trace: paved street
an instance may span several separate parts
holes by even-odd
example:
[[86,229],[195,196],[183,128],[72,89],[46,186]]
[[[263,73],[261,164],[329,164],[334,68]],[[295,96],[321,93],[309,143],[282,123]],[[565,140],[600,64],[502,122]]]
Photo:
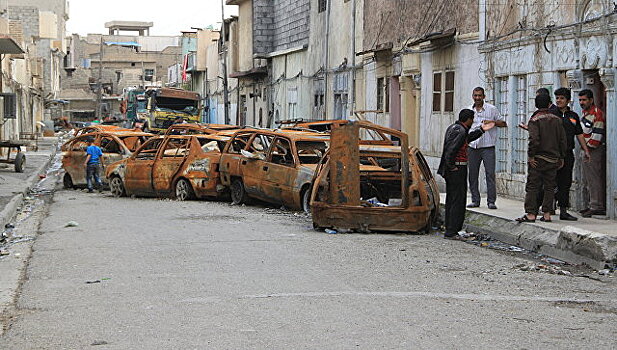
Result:
[[[573,268],[574,277],[538,271],[523,271],[516,266],[540,263],[525,256],[501,252],[459,242],[447,241],[436,235],[329,234],[313,231],[309,217],[263,206],[237,207],[218,202],[179,202],[170,200],[114,198],[107,193],[95,194],[58,189],[49,208],[48,215],[42,221],[16,305],[4,318],[9,326],[0,341],[3,349],[81,349],[96,345],[104,349],[371,348],[592,348],[601,349],[614,348],[614,329],[617,319],[616,279]],[[68,221],[77,221],[78,227],[64,227]]]

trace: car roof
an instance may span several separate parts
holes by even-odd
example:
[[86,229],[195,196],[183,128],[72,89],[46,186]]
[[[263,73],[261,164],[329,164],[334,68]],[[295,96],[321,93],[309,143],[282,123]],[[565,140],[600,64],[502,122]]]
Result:
[[275,136],[283,136],[288,138],[294,141],[328,141],[330,138],[328,134],[306,131],[284,130],[253,129],[252,129],[244,129],[236,132],[235,134],[248,133],[258,133]]

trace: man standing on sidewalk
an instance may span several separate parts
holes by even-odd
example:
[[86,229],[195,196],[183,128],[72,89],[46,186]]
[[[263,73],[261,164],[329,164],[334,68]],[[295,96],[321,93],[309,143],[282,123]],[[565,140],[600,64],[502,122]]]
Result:
[[570,192],[575,156],[574,158],[575,139],[576,137],[584,152],[584,161],[588,163],[590,155],[587,145],[583,136],[583,131],[579,117],[574,111],[570,110],[569,105],[571,98],[571,91],[566,88],[560,88],[554,91],[556,105],[559,111],[550,111],[561,118],[564,130],[566,135],[567,145],[566,154],[564,160],[564,165],[557,173],[557,191],[555,198],[559,205],[560,211],[560,220],[575,221],[578,219],[568,213],[567,209],[570,205]]
[[581,121],[583,131],[583,135],[590,153],[590,161],[583,164],[583,173],[585,186],[589,195],[589,202],[585,209],[581,213],[583,217],[590,217],[593,215],[606,215],[605,166],[606,153],[605,146],[605,118],[602,111],[594,104],[593,91],[586,89],[579,92],[579,102],[583,111],[583,115]]
[[474,112],[469,109],[463,109],[459,114],[458,121],[447,128],[444,139],[444,143],[441,160],[439,167],[438,172],[446,181],[445,238],[455,239],[459,237],[458,232],[462,229],[465,213],[465,206],[467,187],[467,166],[468,158],[467,147],[469,142],[477,139],[495,126],[494,121],[488,121],[480,125],[480,127],[469,133],[470,128],[474,121]]
[[[495,147],[497,139],[497,129],[492,129],[485,133],[478,139],[470,143],[468,148],[469,166],[469,185],[472,198],[472,202],[466,207],[471,208],[480,207],[479,178],[480,163],[484,163],[487,187],[487,203],[489,209],[498,209],[495,203],[497,198],[495,170],[496,158]],[[495,106],[484,101],[485,99],[485,90],[481,87],[474,88],[472,96],[474,103],[470,108],[475,114],[472,130],[478,128],[487,121],[492,121],[496,127],[507,127],[506,121]]]
[[525,207],[526,214],[515,220],[519,222],[535,222],[538,211],[538,192],[543,186],[544,192],[542,207],[543,216],[541,221],[551,222],[550,213],[553,205],[557,171],[563,166],[563,162],[567,149],[566,135],[560,118],[551,113],[548,108],[550,103],[550,95],[540,94],[535,97],[535,104],[538,110],[529,121],[528,126],[529,136],[528,159],[528,174],[526,186]]
[[93,144],[94,139],[90,137],[88,140],[88,146],[86,150],[87,157],[84,165],[86,168],[86,176],[88,192],[91,193],[93,192],[93,185],[92,180],[94,180],[99,191],[102,191],[102,183],[99,176],[99,168],[103,158],[103,154],[101,149],[97,146]]

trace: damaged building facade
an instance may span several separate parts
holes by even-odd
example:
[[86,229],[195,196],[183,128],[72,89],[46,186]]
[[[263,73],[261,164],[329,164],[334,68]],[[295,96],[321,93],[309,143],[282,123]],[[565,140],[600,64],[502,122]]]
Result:
[[55,102],[59,95],[62,61],[66,52],[65,31],[68,18],[68,6],[65,0],[8,0],[0,3],[0,34],[14,42],[23,53],[3,55],[2,64],[2,93],[15,97],[3,98],[3,103],[14,105],[14,113],[2,117],[2,139],[14,139],[29,138],[41,132],[43,120],[50,120],[58,110]]
[[119,107],[123,91],[127,88],[151,86],[167,86],[169,81],[168,67],[182,62],[181,41],[180,36],[149,36],[149,30],[153,26],[153,22],[117,21],[104,23],[110,34],[89,34],[85,36],[74,34],[68,38],[68,54],[64,61],[61,99],[69,103],[64,107],[65,116],[71,120],[90,121],[96,118],[96,106],[99,76],[102,88],[102,117],[112,117],[120,114]]
[[[606,126],[607,160],[617,160],[617,148],[613,144],[617,138],[617,126],[614,121],[617,111],[617,102],[615,98],[615,77],[617,38],[617,27],[615,7],[612,1],[594,0],[581,0],[564,3],[555,2],[522,4],[511,1],[501,4],[483,4],[481,26],[487,38],[479,47],[484,63],[482,67],[483,77],[488,83],[488,92],[491,99],[505,117],[510,127],[500,129],[499,140],[497,147],[497,178],[498,190],[501,194],[520,198],[524,196],[527,162],[527,138],[523,130],[514,126],[529,116],[535,109],[533,99],[538,88],[546,86],[551,92],[560,87],[568,87],[572,89],[573,102],[572,107],[580,116],[581,109],[578,103],[578,93],[583,89],[593,90],[595,104],[605,112],[607,122]],[[611,218],[617,218],[617,163],[608,161],[606,165],[607,201],[607,215]],[[571,195],[574,207],[582,210],[584,193],[582,189],[581,152],[577,144],[573,187]]]

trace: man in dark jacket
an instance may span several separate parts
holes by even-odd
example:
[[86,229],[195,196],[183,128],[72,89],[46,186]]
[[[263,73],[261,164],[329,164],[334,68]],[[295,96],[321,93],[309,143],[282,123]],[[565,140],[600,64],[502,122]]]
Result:
[[526,214],[515,220],[519,222],[535,222],[538,209],[538,192],[543,186],[544,192],[542,207],[543,216],[542,221],[551,221],[550,213],[553,207],[554,193],[557,172],[563,165],[567,149],[566,137],[561,118],[557,117],[549,111],[550,95],[540,94],[535,97],[535,104],[538,109],[528,123],[529,138],[528,157],[528,174],[526,186],[525,207]]
[[471,109],[463,109],[459,114],[458,121],[448,127],[445,134],[443,150],[438,172],[446,181],[445,238],[451,239],[455,239],[459,238],[458,232],[462,229],[464,219],[467,188],[467,149],[468,143],[481,137],[485,131],[492,129],[495,125],[495,121],[487,121],[478,128],[470,132],[469,129],[473,123],[474,113]]

